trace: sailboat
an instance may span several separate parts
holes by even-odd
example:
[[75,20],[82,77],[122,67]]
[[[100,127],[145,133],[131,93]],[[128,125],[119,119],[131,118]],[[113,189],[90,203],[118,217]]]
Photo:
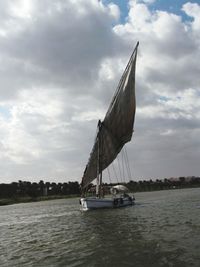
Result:
[[[139,41],[135,47],[118,85],[107,112],[103,121],[98,120],[97,133],[93,147],[82,178],[81,187],[82,194],[80,201],[81,209],[86,210],[104,208],[109,208],[122,207],[134,204],[134,197],[127,194],[127,188],[123,185],[117,185],[111,188],[111,197],[104,197],[103,192],[102,179],[103,181],[102,173],[116,158],[126,143],[130,141],[132,137],[135,114],[136,107],[135,94],[135,75],[137,52]],[[96,179],[96,197],[87,197],[86,194],[88,186]]]

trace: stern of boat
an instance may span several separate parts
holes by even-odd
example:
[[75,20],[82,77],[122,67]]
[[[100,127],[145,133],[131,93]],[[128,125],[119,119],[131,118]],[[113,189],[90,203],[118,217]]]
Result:
[[128,195],[125,197],[106,198],[94,198],[88,197],[84,198],[80,198],[79,203],[80,201],[80,206],[81,210],[85,211],[95,209],[108,208],[112,208],[123,207],[133,205],[135,200],[134,196],[130,196]]

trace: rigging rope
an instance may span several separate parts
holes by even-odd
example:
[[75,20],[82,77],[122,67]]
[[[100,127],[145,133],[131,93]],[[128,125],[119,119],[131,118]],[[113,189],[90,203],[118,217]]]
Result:
[[114,174],[116,176],[117,182],[119,185],[119,180],[115,169],[114,166],[113,162],[112,164],[111,164],[113,168]]
[[124,149],[122,149],[121,158],[122,156],[122,166],[123,178],[123,182],[126,183],[125,170],[124,165],[125,161],[124,154]]
[[130,166],[127,152],[126,147],[124,147],[125,155],[126,159],[125,163],[126,161],[127,168],[129,179],[130,180],[132,180],[132,176]]
[[122,180],[122,175],[120,161],[118,156],[117,158],[118,166],[120,178],[120,183],[124,182]]
[[108,174],[110,185],[111,183],[111,178],[110,174],[109,167],[107,167]]

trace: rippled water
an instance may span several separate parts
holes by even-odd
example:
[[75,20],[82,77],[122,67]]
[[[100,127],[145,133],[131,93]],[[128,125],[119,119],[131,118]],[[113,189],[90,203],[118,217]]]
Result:
[[185,190],[175,190],[154,192],[140,193],[135,194],[136,198],[136,205],[131,207],[117,209],[82,212],[79,210],[78,199],[60,200],[32,203],[20,204],[0,207],[0,267],[50,266],[54,267],[61,266],[132,266],[136,267],[143,266],[171,266],[179,267],[200,266],[200,189],[187,189]]

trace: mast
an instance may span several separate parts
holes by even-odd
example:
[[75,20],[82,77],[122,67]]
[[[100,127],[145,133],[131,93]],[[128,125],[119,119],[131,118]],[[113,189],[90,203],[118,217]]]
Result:
[[99,151],[99,147],[100,149],[99,144],[99,131],[98,133],[98,138],[97,143],[98,147],[97,156],[97,173],[96,184],[97,182],[96,187],[96,197],[99,197],[99,157],[100,159]]
[[98,122],[98,126],[97,143],[98,148],[97,155],[97,179],[96,192],[96,196],[99,198],[101,198],[102,184],[102,177],[101,160],[101,141],[100,132],[102,124],[100,119]]

